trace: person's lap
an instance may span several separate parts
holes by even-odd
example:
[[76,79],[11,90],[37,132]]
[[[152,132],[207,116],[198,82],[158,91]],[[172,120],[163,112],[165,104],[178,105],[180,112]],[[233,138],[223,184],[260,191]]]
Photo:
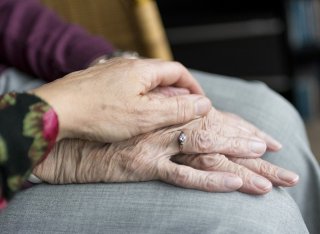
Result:
[[212,74],[194,71],[194,75],[197,77],[216,108],[238,114],[258,127],[273,136],[283,144],[283,149],[277,153],[268,153],[263,157],[268,161],[298,173],[300,177],[300,181],[297,186],[285,189],[293,198],[298,205],[308,227],[316,232],[316,230],[320,230],[319,216],[320,212],[320,174],[319,165],[312,153],[308,142],[304,126],[302,121],[296,110],[282,97],[276,94],[265,85],[259,82],[246,82],[242,80],[215,76],[214,82]]
[[0,217],[1,233],[107,233],[291,233],[307,233],[305,226],[297,207],[291,197],[283,189],[277,189],[265,196],[252,196],[236,192],[227,194],[221,193],[209,193],[179,188],[159,182],[141,182],[139,183],[105,184],[75,185],[56,186],[48,185],[39,185],[20,194],[12,201],[6,213]]
[[[20,232],[25,233],[44,233],[63,232],[86,233],[181,233],[303,233],[307,232],[300,214],[295,202],[297,202],[311,232],[317,230],[315,218],[319,209],[319,173],[316,162],[310,152],[301,120],[293,108],[278,96],[274,94],[262,84],[245,82],[240,80],[225,78],[193,71],[194,75],[197,77],[216,108],[236,113],[255,124],[262,129],[274,136],[283,143],[284,148],[280,153],[264,155],[265,159],[274,163],[295,171],[300,174],[301,182],[296,188],[285,190],[276,188],[268,194],[263,196],[251,196],[237,192],[231,193],[209,193],[179,188],[158,182],[110,184],[72,185],[59,186],[47,185],[38,185],[17,195],[8,208],[0,217],[0,226],[4,233]],[[14,71],[11,75],[17,75]]]

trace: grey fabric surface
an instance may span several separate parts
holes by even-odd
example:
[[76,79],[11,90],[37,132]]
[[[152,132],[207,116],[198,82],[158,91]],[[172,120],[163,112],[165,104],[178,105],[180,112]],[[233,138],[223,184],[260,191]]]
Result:
[[21,92],[32,89],[39,86],[44,83],[44,81],[32,77],[15,69],[8,69],[4,71],[6,72],[1,73],[0,76],[0,94],[2,94],[10,91]]
[[[302,122],[294,109],[285,101],[262,84],[258,83],[250,83],[235,79],[226,78],[209,74],[193,71],[196,76],[217,108],[237,113],[280,140],[285,147],[281,152],[263,156],[268,160],[299,173],[300,177],[299,185],[291,189],[274,188],[269,194],[262,196],[252,196],[236,192],[232,193],[209,193],[179,188],[159,182],[77,185],[55,186],[42,184],[19,193],[10,204],[7,210],[0,215],[0,233],[7,233],[300,233],[307,233],[304,221],[312,234],[316,233],[320,228],[318,223],[320,211],[320,181],[319,168],[309,148]],[[11,70],[11,76],[18,74]],[[19,83],[17,75],[14,79]]]
[[192,190],[182,189],[159,182],[145,182],[143,183],[117,184],[77,185],[56,186],[46,185],[40,185],[19,194],[10,205],[6,213],[0,216],[0,225],[1,233],[108,233],[237,233],[265,233],[272,234],[279,233],[298,234],[307,233],[299,211],[296,205],[287,193],[280,189],[276,189],[268,195],[256,197],[235,192],[229,194],[217,193],[209,193]]

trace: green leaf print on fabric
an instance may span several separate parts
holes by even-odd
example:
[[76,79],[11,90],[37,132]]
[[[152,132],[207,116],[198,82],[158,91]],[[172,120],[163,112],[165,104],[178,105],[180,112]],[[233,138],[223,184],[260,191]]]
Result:
[[10,106],[15,105],[16,101],[16,94],[14,93],[10,93],[6,94],[2,96],[0,96],[0,110],[6,108],[8,106]]
[[0,134],[0,165],[7,161],[8,157],[7,148],[6,143],[2,136]]
[[14,175],[16,176],[12,176],[8,178],[7,183],[10,190],[10,191],[15,192],[19,190],[20,188],[22,183],[24,182],[24,178],[20,175]]
[[29,157],[32,161],[33,165],[41,159],[47,150],[48,144],[48,142],[44,139],[43,132],[43,115],[51,108],[47,104],[43,102],[39,102],[34,104],[29,107],[30,111],[31,112],[27,113],[23,121],[23,135],[27,137],[31,137],[34,138],[33,142],[30,148],[28,153]]

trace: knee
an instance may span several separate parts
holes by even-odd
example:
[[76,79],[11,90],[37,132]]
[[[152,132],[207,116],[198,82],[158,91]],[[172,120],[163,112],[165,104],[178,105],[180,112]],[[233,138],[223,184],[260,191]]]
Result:
[[[270,103],[269,105],[273,106],[275,108],[270,108],[270,112],[271,111],[277,112],[280,115],[286,114],[284,115],[289,116],[294,116],[299,118],[300,117],[295,107],[286,99],[278,93],[273,90],[268,86],[264,83],[258,81],[254,89],[256,93],[257,96],[262,96],[264,97],[266,101]],[[279,111],[282,110],[284,111]]]
[[[251,101],[247,100],[258,110],[260,117],[258,121],[256,115],[251,117],[253,123],[257,122],[257,126],[261,126],[261,128],[268,129],[272,128],[277,129],[282,129],[285,127],[289,130],[297,130],[304,133],[304,126],[303,121],[299,114],[295,108],[290,102],[263,83],[261,82],[253,82],[250,84],[251,88],[251,94],[252,92]],[[254,113],[257,114],[257,112]]]
[[201,196],[188,205],[190,209],[189,216],[189,221],[185,220],[184,228],[191,230],[198,226],[198,232],[205,233],[308,233],[306,227],[299,210],[295,203],[284,190],[276,189],[264,196],[252,196],[240,193],[220,194],[204,194],[205,198]]

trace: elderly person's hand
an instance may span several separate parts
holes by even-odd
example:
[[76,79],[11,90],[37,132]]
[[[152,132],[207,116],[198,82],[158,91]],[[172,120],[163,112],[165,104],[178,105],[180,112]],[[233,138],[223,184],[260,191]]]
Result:
[[[152,59],[131,59],[117,58],[85,70],[72,73],[62,78],[31,91],[45,100],[52,105],[58,115],[60,127],[59,138],[81,138],[106,142],[120,141],[166,126],[187,122],[193,119],[198,118],[208,113],[211,107],[211,101],[204,96],[201,88],[185,67],[176,62],[168,62]],[[185,95],[179,95],[157,99],[151,99],[147,94],[154,89],[168,86],[177,87],[184,91]]]
[[[247,123],[242,126],[222,125],[217,133],[214,124],[215,116],[222,118],[217,110],[212,109],[208,116],[192,121],[186,125],[171,127],[138,136],[126,141],[108,144],[78,140],[64,140],[57,144],[46,160],[36,167],[32,172],[44,181],[56,184],[75,183],[110,182],[121,182],[138,181],[161,180],[179,186],[207,191],[227,192],[239,189],[243,192],[258,194],[262,194],[271,190],[272,184],[284,186],[292,186],[297,183],[298,177],[297,175],[284,169],[281,169],[258,158],[265,152],[266,145],[261,138],[274,142],[274,140],[255,128],[251,130],[246,127]],[[191,154],[196,153],[201,155],[184,155],[180,151],[177,139],[182,129],[186,132],[188,138],[181,151]],[[239,119],[229,115],[224,120],[231,123]],[[264,145],[258,152],[256,147],[252,147],[252,142]],[[222,155],[216,152],[228,154],[229,159]],[[184,165],[176,164],[173,160],[177,162]],[[272,149],[273,143],[269,143]],[[217,142],[212,142],[213,138]]]
[[272,189],[272,185],[277,186],[291,187],[297,184],[299,179],[299,176],[292,172],[272,164],[260,158],[249,159],[247,158],[227,157],[221,154],[205,154],[201,155],[177,155],[172,158],[172,161],[184,165],[200,170],[212,172],[226,172],[233,173],[241,178],[244,184],[239,189],[240,192],[251,194],[264,194],[268,192]]
[[[244,141],[238,138],[251,138],[250,146],[254,151],[254,147],[260,154],[264,153],[265,148],[270,151],[279,151],[283,146],[277,141],[267,134],[260,130],[256,127],[235,114],[216,110],[217,109],[212,108],[208,115],[203,119],[201,121],[199,126],[196,125],[200,122],[192,122],[182,127],[186,134],[190,134],[192,138],[191,140],[197,138],[197,137],[202,138],[202,141],[193,141],[202,144],[208,144],[215,148],[217,144],[226,146],[227,152],[232,150],[234,148],[238,148],[236,153],[239,154],[239,148],[237,145],[243,143]],[[159,87],[147,94],[152,99],[159,99],[186,94],[189,91],[184,89],[171,87]],[[198,145],[197,146],[193,145],[192,147],[203,148],[201,147],[207,148],[206,146]],[[195,129],[194,133],[191,132]],[[240,149],[244,149],[241,146]]]

